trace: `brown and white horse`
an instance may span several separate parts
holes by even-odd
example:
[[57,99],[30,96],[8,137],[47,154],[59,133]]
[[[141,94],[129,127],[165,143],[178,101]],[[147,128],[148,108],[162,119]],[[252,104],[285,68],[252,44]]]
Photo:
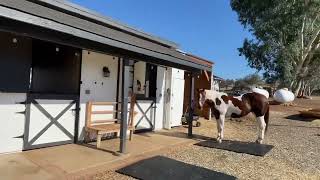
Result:
[[217,140],[220,144],[222,142],[224,131],[224,122],[226,116],[230,116],[235,118],[242,117],[252,112],[256,116],[259,130],[258,139],[255,141],[260,144],[263,142],[264,136],[268,126],[269,116],[269,105],[267,97],[261,94],[253,92],[251,93],[247,93],[241,96],[236,97],[232,96],[229,96],[225,93],[215,91],[211,90],[199,90],[199,104],[201,109],[205,106],[209,106],[217,121],[217,125],[218,133]]

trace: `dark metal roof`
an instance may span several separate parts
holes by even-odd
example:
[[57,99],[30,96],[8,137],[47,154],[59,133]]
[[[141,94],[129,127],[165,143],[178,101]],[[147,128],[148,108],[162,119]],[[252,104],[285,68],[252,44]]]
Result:
[[213,75],[213,79],[218,80],[224,80],[224,79],[215,75]]
[[186,53],[187,57],[188,56],[196,62],[199,63],[212,67],[213,64],[215,64],[211,61],[200,57],[192,54]]
[[105,18],[103,18],[95,14],[69,3],[55,0],[0,0],[0,17],[9,19],[56,31],[66,34],[114,47],[145,55],[175,64],[189,67],[197,69],[203,69],[211,71],[211,67],[194,61],[193,59],[183,54],[176,51],[175,44],[157,38],[146,34]]
[[37,0],[40,2],[44,4],[46,4],[56,8],[59,8],[73,14],[73,15],[86,19],[99,22],[105,25],[114,27],[119,29],[128,33],[134,34],[143,38],[145,38],[162,44],[173,48],[178,48],[178,44],[174,42],[158,37],[155,36],[142,31],[131,27],[125,24],[102,15],[96,12],[68,1],[64,0]]

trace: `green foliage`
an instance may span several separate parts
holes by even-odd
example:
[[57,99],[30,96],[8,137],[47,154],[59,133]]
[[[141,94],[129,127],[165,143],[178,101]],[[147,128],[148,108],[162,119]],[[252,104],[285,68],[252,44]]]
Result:
[[259,86],[264,84],[265,83],[259,74],[252,74],[250,75],[249,75],[243,78],[239,79],[237,79],[234,83],[234,89],[239,89],[241,90],[248,89],[253,86]]
[[222,88],[229,89],[227,88],[232,88],[234,85],[235,81],[232,79],[228,79],[221,81],[220,86]]
[[254,37],[253,39],[245,39],[243,45],[239,50],[240,55],[246,56],[249,66],[263,72],[267,82],[272,82],[279,81],[283,84],[288,86],[290,85],[299,84],[300,80],[305,79],[311,66],[315,60],[314,53],[319,49],[320,35],[318,31],[320,28],[320,0],[230,0],[231,8],[238,13],[240,23],[252,33]]

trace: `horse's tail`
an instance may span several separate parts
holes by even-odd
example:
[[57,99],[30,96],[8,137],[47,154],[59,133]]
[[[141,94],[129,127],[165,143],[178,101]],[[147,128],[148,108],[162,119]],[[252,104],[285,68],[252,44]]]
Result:
[[269,105],[268,103],[267,110],[264,116],[264,120],[266,124],[265,130],[265,134],[267,132],[269,121]]

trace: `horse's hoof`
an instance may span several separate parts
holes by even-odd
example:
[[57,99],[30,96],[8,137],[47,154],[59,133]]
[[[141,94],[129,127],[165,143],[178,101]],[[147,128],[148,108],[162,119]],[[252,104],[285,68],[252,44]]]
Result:
[[220,139],[217,139],[218,144],[219,143],[222,143],[222,139],[218,138]]
[[262,144],[262,140],[258,139],[256,141],[257,144]]

